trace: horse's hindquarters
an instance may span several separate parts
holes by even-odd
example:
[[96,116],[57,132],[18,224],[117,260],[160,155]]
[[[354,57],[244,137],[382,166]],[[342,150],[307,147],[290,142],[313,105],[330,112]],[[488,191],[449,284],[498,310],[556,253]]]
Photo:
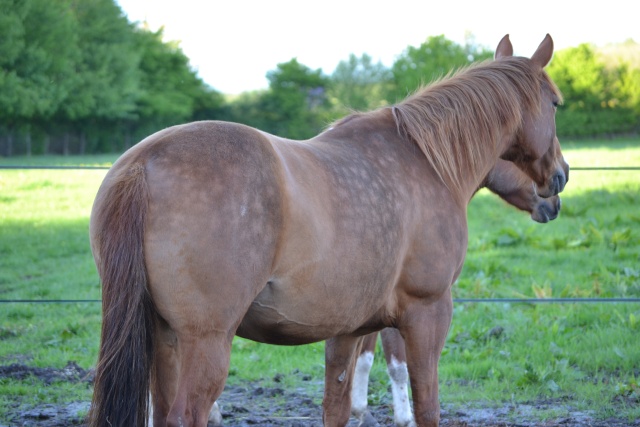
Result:
[[202,332],[209,330],[233,332],[250,303],[267,281],[274,254],[278,231],[281,225],[280,194],[273,160],[269,158],[268,142],[261,140],[261,134],[242,127],[233,127],[235,139],[230,139],[230,125],[215,124],[191,130],[184,135],[175,135],[171,141],[160,141],[157,149],[161,154],[147,162],[149,193],[149,210],[145,233],[145,254],[150,280],[150,291],[157,309],[171,327],[193,329]]
[[144,237],[144,251],[150,294],[157,312],[154,369],[152,391],[156,421],[183,425],[206,425],[206,417],[212,404],[222,391],[227,375],[232,338],[249,305],[268,279],[281,223],[281,205],[278,175],[269,145],[259,132],[238,125],[208,122],[180,127],[160,138],[144,141],[144,149],[137,149],[138,162],[145,165],[149,198]]

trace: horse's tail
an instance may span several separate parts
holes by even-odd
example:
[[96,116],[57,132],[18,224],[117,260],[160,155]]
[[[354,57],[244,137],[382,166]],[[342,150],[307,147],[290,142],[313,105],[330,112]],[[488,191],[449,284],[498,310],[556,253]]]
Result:
[[144,227],[148,201],[148,193],[144,166],[136,163],[123,170],[99,191],[92,213],[91,224],[92,247],[102,285],[102,327],[100,348],[95,378],[93,399],[88,417],[90,427],[137,426],[146,426],[149,410],[148,398],[153,345],[152,338],[154,311],[147,285],[148,279],[144,260],[143,245]]

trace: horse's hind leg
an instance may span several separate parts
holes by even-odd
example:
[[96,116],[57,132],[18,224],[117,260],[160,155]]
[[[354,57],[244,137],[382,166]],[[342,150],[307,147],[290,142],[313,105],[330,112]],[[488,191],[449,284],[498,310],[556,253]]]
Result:
[[[153,379],[151,384],[152,404],[152,410],[150,414],[150,425],[157,427],[163,427],[167,425],[169,412],[173,403],[176,399],[180,372],[179,371],[180,367],[178,358],[177,347],[178,342],[176,334],[160,319],[156,328],[156,341]],[[222,426],[222,417],[220,409],[216,402],[214,403],[208,415],[208,424],[214,426]]]
[[215,400],[221,393],[227,376],[231,344],[226,333],[211,332],[207,334],[196,334],[176,333],[161,319],[157,321],[155,349],[154,372],[151,389],[153,408],[153,423],[154,427],[175,426],[206,426],[211,416],[211,410]]
[[325,390],[323,404],[323,421],[325,427],[344,426],[348,423],[351,411],[351,390],[355,365],[362,341],[362,337],[340,336],[327,340],[325,346]]
[[178,380],[177,339],[175,334],[162,319],[158,319],[156,323],[155,334],[154,362],[153,365],[154,369],[152,377],[151,392],[152,413],[150,417],[155,427],[162,427],[166,426],[167,416],[174,398],[175,399]]
[[176,426],[189,426],[202,427],[207,426],[210,411],[215,401],[222,393],[228,372],[231,347],[231,340],[228,333],[214,331],[206,334],[177,334],[178,344],[177,348],[178,360],[178,378],[176,394],[167,417],[167,425],[171,427]]

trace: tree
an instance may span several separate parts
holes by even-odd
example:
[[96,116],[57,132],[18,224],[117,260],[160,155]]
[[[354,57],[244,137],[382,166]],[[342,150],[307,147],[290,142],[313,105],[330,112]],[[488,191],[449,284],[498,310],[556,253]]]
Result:
[[[130,24],[114,0],[0,0],[0,107],[0,135],[4,141],[5,154],[12,155],[15,141],[16,151],[31,153],[31,131],[44,136],[54,150],[67,154],[74,152],[116,151],[129,146],[134,136],[142,136],[166,126],[195,119],[213,118],[222,113],[224,100],[220,94],[206,85],[189,66],[188,59],[176,43],[162,42],[162,31],[152,32],[136,28]],[[21,141],[27,146],[25,151],[20,145]]]
[[210,120],[214,119],[219,120],[224,120],[229,114],[225,99],[221,93],[201,82],[201,87],[199,91],[194,94],[192,115],[190,120]]
[[631,39],[619,44],[611,44],[597,50],[597,56],[605,64],[605,68],[614,74],[613,82],[614,86],[614,92],[620,104],[634,110],[640,121],[640,44]]
[[140,75],[139,96],[136,102],[136,117],[130,121],[135,124],[139,134],[147,134],[165,127],[188,121],[195,118],[203,119],[212,117],[221,106],[223,99],[219,93],[208,87],[204,83],[190,67],[188,59],[176,42],[162,42],[163,29],[153,32],[143,29],[137,29],[134,31],[136,50],[141,59],[139,66]]
[[430,37],[418,47],[409,46],[398,58],[391,68],[394,86],[392,90],[386,98],[393,102],[402,99],[423,85],[446,75],[452,70],[469,64],[475,61],[491,58],[493,53],[475,44],[470,36],[467,37],[467,43],[463,47],[441,35]]
[[563,136],[589,136],[627,132],[631,131],[638,126],[638,121],[629,100],[633,91],[633,77],[624,66],[608,68],[598,57],[594,48],[587,44],[582,44],[574,48],[570,48],[557,52],[547,70],[564,95],[566,102],[557,116],[558,133]]
[[597,60],[595,52],[590,45],[582,44],[582,45],[557,52],[547,70],[557,85],[561,87],[565,97],[569,98],[571,102],[567,107],[573,110],[582,109],[592,110],[599,108],[600,104],[606,99],[605,90],[607,84],[605,80],[605,66]]
[[0,18],[0,96],[0,122],[6,126],[8,135],[7,154],[11,156],[13,148],[13,133],[18,128],[22,128],[27,135],[25,139],[29,143],[25,151],[30,154],[31,124],[41,124],[51,118],[71,91],[70,78],[73,74],[73,69],[76,56],[75,44],[77,39],[72,18],[64,2],[52,2],[44,0],[0,0],[0,9],[4,10]]
[[267,90],[253,91],[243,92],[229,100],[227,105],[223,113],[223,119],[234,122],[240,123],[266,131],[274,133],[266,119],[263,102],[267,96]]
[[369,55],[364,54],[360,57],[351,54],[348,60],[339,62],[331,77],[331,88],[330,93],[332,97],[339,106],[339,111],[352,110],[365,111],[377,108],[389,103],[385,97],[389,93],[392,76],[391,71],[380,62],[374,63]]
[[8,127],[6,149],[6,155],[11,156],[13,149],[13,143],[12,128],[16,121],[25,113],[25,108],[31,108],[22,101],[20,93],[23,89],[23,78],[15,67],[18,59],[26,44],[25,39],[24,18],[27,14],[29,5],[25,2],[20,2],[9,0],[0,0],[0,8],[4,11],[0,16],[0,62],[0,119],[3,124]]
[[322,129],[329,105],[326,94],[330,79],[323,75],[321,70],[312,70],[299,62],[295,58],[287,62],[278,64],[276,69],[268,72],[266,77],[269,81],[269,91],[262,96],[260,101],[262,108],[263,116],[261,120],[265,125],[264,130],[286,137],[298,139],[308,138],[316,134]]
[[[135,101],[139,95],[139,66],[140,57],[133,44],[133,27],[113,0],[66,0],[69,10],[73,15],[76,24],[78,57],[73,75],[69,76],[72,87],[71,96],[67,97],[59,110],[56,118],[63,133],[63,153],[67,154],[71,151],[69,145],[72,133],[78,132],[81,153],[87,149],[86,144],[90,143],[92,147],[98,144],[97,136],[102,133],[106,133],[110,150],[115,148],[113,135],[118,122],[134,116]],[[87,134],[93,136],[92,141],[86,141]]]
[[87,104],[95,117],[108,120],[112,120],[130,117],[135,109],[135,100],[139,95],[139,70],[140,54],[136,51],[133,38],[133,27],[113,0],[76,0],[74,8],[80,29],[79,48],[83,54],[77,70],[81,77]]

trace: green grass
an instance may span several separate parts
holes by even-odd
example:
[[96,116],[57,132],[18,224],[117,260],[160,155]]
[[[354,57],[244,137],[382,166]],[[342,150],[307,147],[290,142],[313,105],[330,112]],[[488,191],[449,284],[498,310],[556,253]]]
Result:
[[[640,303],[600,304],[458,304],[440,365],[441,402],[456,407],[519,404],[545,399],[567,402],[576,409],[592,410],[601,420],[614,416],[632,419],[640,418],[640,345]],[[483,189],[469,206],[469,248],[466,263],[454,291],[456,298],[561,297],[640,297],[640,180],[636,171],[573,171],[563,197],[563,207],[558,220],[539,225]],[[0,170],[0,299],[99,299],[100,290],[88,243],[88,218],[94,196],[106,171]],[[35,366],[62,368],[71,359],[86,369],[95,363],[99,337],[100,304],[0,304],[0,364],[19,362]],[[324,368],[323,343],[294,347],[267,346],[236,338],[228,382],[258,381],[287,388],[312,387],[320,403]],[[565,155],[572,166],[640,166],[640,139],[563,143]],[[38,381],[0,380],[0,416],[18,397],[31,404],[88,399],[91,391],[83,384],[52,384],[44,393]],[[0,164],[109,165],[116,156],[50,157],[0,159]],[[386,370],[380,353],[372,370],[370,401],[388,398]],[[555,414],[540,412],[541,419]]]

